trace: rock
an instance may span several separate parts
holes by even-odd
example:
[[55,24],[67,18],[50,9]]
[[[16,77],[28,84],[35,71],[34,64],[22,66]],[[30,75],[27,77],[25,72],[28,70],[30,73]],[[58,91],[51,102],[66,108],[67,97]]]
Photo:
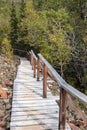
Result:
[[6,123],[6,122],[2,120],[1,122],[0,120],[0,127],[5,127]]
[[10,126],[9,122],[7,122],[6,126],[6,130],[7,129],[11,130],[9,129],[10,127]]
[[3,90],[2,86],[0,84],[0,95],[3,99],[7,99],[8,98],[7,93],[7,91]]
[[11,107],[11,106],[8,102],[6,105],[6,110],[10,109]]
[[6,112],[5,109],[5,103],[2,101],[1,100],[0,106],[0,110],[3,110],[1,111]]
[[8,113],[6,113],[5,117],[4,115],[4,120],[9,121],[10,121],[10,114]]
[[13,82],[9,81],[10,82],[5,82],[6,86],[13,87]]
[[5,112],[2,110],[0,110],[0,118],[3,118],[5,116]]
[[81,130],[79,128],[72,123],[69,123],[71,130]]
[[7,130],[4,128],[0,127],[0,130]]
[[84,121],[82,120],[76,120],[75,125],[78,126],[85,126],[86,125]]
[[5,103],[9,103],[9,99],[4,99],[4,103],[7,104]]
[[12,92],[9,91],[8,93],[8,97],[9,99],[12,98]]

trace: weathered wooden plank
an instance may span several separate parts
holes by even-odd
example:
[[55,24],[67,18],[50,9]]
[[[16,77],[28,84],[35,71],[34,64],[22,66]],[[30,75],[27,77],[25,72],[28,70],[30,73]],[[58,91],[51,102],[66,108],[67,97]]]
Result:
[[16,127],[11,127],[11,130],[57,130],[57,126],[56,128],[55,124],[51,126],[51,125],[48,124],[48,128],[46,125],[34,125],[28,126]]
[[42,88],[42,83],[38,84],[38,82],[37,84],[35,80],[35,84],[33,80],[33,82],[31,81],[27,81],[25,82],[18,82],[14,84],[14,88],[21,86],[23,87],[23,86],[31,88],[35,87],[36,88]]
[[35,119],[27,121],[24,121],[20,120],[22,121],[17,121],[11,122],[11,124],[9,125],[14,126],[24,126],[29,125],[27,126],[31,125],[35,125],[42,124],[40,125],[48,124],[52,124],[50,125],[54,124],[57,125],[58,124],[58,120],[54,119],[46,119],[34,120]]
[[41,102],[43,103],[38,103],[36,104],[37,103],[33,104],[28,103],[30,104],[26,103],[28,104],[18,103],[13,105],[13,108],[17,107],[15,108],[26,107],[35,107],[42,106],[40,107],[47,106],[45,107],[49,106],[53,106],[58,105],[52,102],[49,103],[51,104],[45,103]]
[[17,112],[12,112],[12,117],[15,116],[22,116],[26,115],[25,116],[30,115],[34,116],[32,115],[37,115],[41,114],[39,115],[46,114],[46,115],[49,114],[47,115],[52,114],[58,114],[59,110],[57,108],[55,109],[51,109],[50,111],[46,109],[47,110],[31,110],[30,112],[30,110],[26,112],[26,111],[19,112],[21,111],[18,112],[16,111]]
[[[44,99],[40,100],[42,99],[38,100],[36,99],[34,100],[32,102],[32,100],[21,102],[23,101],[13,101],[13,103],[29,103],[34,104],[39,102],[40,104],[44,102],[50,104],[52,101],[55,105],[56,103],[53,98],[53,100],[49,99],[46,99],[42,100]],[[58,107],[57,104],[56,106]]]
[[[25,95],[17,95],[16,97],[16,95],[12,97],[15,98],[20,98],[29,97],[27,98],[37,97],[38,99],[38,95],[41,96],[42,96],[39,92],[39,94],[35,94]],[[51,96],[50,94],[49,96]]]
[[38,89],[38,92],[42,90],[42,88],[40,86],[39,88],[37,84],[35,88],[32,86],[28,87],[30,86],[26,87],[25,86],[23,87],[18,87],[17,89],[17,87],[12,90],[17,91],[21,91],[19,92],[26,90],[30,90],[28,91],[32,90],[36,91],[35,90],[37,91]]
[[45,114],[41,115],[28,115],[24,116],[26,115],[22,116],[17,116],[11,117],[11,121],[13,122],[14,121],[25,121],[32,120],[36,120],[45,119],[43,120],[47,119],[51,119],[49,118],[56,119],[57,121],[58,117],[58,114]]
[[[35,95],[19,95],[15,96],[17,95],[13,96],[13,99],[17,99],[20,98],[18,99],[25,98],[37,98],[38,100],[38,96],[42,98],[41,99],[43,98],[43,94],[41,93],[39,93]],[[48,93],[48,98],[51,98],[53,96],[49,94]],[[55,99],[57,99],[56,97]]]
[[[31,91],[25,92],[27,91],[23,92],[25,91],[19,92],[21,91],[17,92],[17,91],[13,93],[13,96],[22,95],[29,95],[36,94],[35,91]],[[49,92],[46,93],[52,96],[51,92],[47,91]],[[38,91],[38,93],[42,93],[42,91]]]
[[48,109],[48,110],[52,109],[56,109],[57,108],[55,104],[55,106],[51,105],[53,106],[46,106],[40,107],[42,106],[34,107],[30,107],[30,106],[26,108],[27,107],[24,107],[20,108],[22,107],[18,108],[12,108],[12,112],[19,111],[24,111],[35,110],[39,110]]
[[[13,103],[12,104],[16,104],[17,102],[21,104],[20,101],[22,102],[31,100],[34,101],[35,98],[37,98],[38,100],[42,99],[42,97],[35,97],[35,96],[34,97],[23,97],[23,98],[20,98],[18,97],[18,98],[13,98],[12,102],[13,101]],[[19,99],[18,99],[19,98]],[[57,99],[56,99],[57,100]],[[15,103],[16,102],[16,103]],[[26,104],[26,103],[25,103]],[[28,103],[27,104],[28,104]]]

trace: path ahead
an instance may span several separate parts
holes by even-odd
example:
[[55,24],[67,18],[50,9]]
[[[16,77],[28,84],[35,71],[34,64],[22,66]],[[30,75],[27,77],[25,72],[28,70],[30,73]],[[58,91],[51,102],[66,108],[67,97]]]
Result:
[[[56,102],[55,101],[55,97],[53,97],[49,89],[48,88],[47,94],[48,92],[48,96],[47,98],[43,98],[43,82],[42,80],[38,81],[37,82],[36,78],[33,78],[33,71],[31,66],[29,62],[25,58],[21,58],[20,61],[21,62],[18,68],[17,76],[14,82],[13,94],[12,109],[11,117],[10,130],[58,130],[58,119],[59,107],[58,107]],[[66,130],[70,130],[69,126],[67,124],[66,126]]]

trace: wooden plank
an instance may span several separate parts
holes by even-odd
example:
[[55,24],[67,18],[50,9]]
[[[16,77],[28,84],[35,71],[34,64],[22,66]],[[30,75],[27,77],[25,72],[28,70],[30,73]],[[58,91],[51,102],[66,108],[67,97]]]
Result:
[[[15,96],[20,95],[25,95],[36,94],[35,91],[27,91],[29,92],[25,91],[20,92],[22,91],[14,91],[13,95]],[[52,96],[51,92],[48,91],[47,94],[50,94]],[[38,91],[38,93],[42,93],[42,91]]]
[[[23,101],[21,102],[25,101],[26,98],[26,101],[29,100],[27,101],[31,100],[35,100],[35,98],[33,97],[28,97],[18,98],[20,97],[17,98],[13,97],[13,101]],[[51,97],[51,96],[47,98],[50,100],[55,100],[53,101],[58,100],[59,100],[59,97],[55,96],[56,97]],[[38,101],[40,99],[43,99],[42,95],[41,97],[37,97]]]
[[30,112],[30,110],[26,112],[26,111],[19,112],[21,111],[18,112],[16,111],[17,112],[12,112],[12,117],[15,116],[24,116],[25,114],[25,116],[29,115],[33,115],[31,116],[35,115],[39,114],[37,115],[41,114],[39,115],[46,114],[46,115],[49,114],[47,115],[52,114],[58,114],[59,110],[57,108],[55,109],[51,109],[50,111],[48,110],[47,109],[42,111],[43,110],[31,110]]
[[[36,91],[38,90],[29,90],[31,91],[28,90],[26,91],[15,91],[13,95],[22,95],[27,94],[25,95],[34,94],[38,94],[38,93],[42,94],[42,90]],[[47,91],[49,92],[46,93],[52,96],[51,92]]]
[[[34,94],[24,95],[15,95],[12,97],[17,99],[18,98],[26,98],[27,97],[28,98],[37,97],[37,100],[39,96],[40,97],[42,98],[43,94],[42,93],[38,93],[36,94],[32,95]],[[52,95],[50,94],[48,94],[48,97],[52,97]]]
[[[44,82],[38,83],[35,78],[34,80],[30,81],[32,80],[27,80],[26,82],[22,82],[20,81],[14,84],[14,88],[18,86],[19,87],[23,87],[26,86],[24,87],[34,88],[32,87],[38,88],[36,87],[41,88],[43,87],[43,84],[42,83]],[[21,80],[23,81],[23,79]]]
[[16,127],[11,127],[11,130],[57,130],[57,126],[56,128],[55,123],[52,127],[50,124],[50,127],[48,123],[48,127],[45,125],[36,125],[28,126]]
[[[42,83],[42,80],[38,82],[37,81],[35,77],[33,80],[33,76],[28,77],[30,78],[24,83],[19,81],[21,80],[19,79],[15,79],[15,82],[13,82],[17,85],[20,84],[21,85],[25,84],[26,86],[29,85],[34,85],[35,87],[35,83],[39,85],[43,84]],[[32,79],[32,80],[31,81],[31,79]],[[16,82],[17,81],[19,82]],[[36,82],[33,82],[34,81]]]
[[[35,95],[34,97],[22,97],[21,99],[19,96],[18,98],[13,98],[12,102],[17,102],[20,103],[19,101],[25,102],[24,101],[30,101],[31,100],[33,101],[36,98],[39,100],[42,99],[43,97],[36,97]],[[19,99],[18,99],[19,98]]]
[[24,107],[20,108],[22,107],[18,108],[12,108],[12,110],[13,112],[18,111],[24,111],[35,110],[39,110],[48,109],[48,110],[52,109],[56,109],[57,108],[56,104],[55,106],[47,106],[39,107],[41,106],[35,107],[29,107],[25,108],[27,107]]
[[47,124],[52,124],[50,125],[54,124],[57,125],[58,123],[59,122],[55,119],[44,119],[36,120],[32,119],[34,120],[24,121],[17,121],[11,122],[11,124],[9,125],[14,126],[24,126],[29,125],[27,126],[31,125],[35,125],[42,124],[40,125]]
[[[33,95],[32,93],[31,95],[17,95],[17,96],[16,95],[12,97],[17,99],[17,98],[19,99],[19,98],[24,98],[27,97],[27,98],[31,98],[33,97],[38,99],[38,98],[40,96],[40,97],[43,95],[39,94],[36,95],[36,94]],[[38,96],[38,95],[40,95]]]
[[[37,84],[35,87],[31,85],[26,87],[25,86],[23,87],[18,87],[18,89],[16,85],[16,88],[12,89],[15,91],[20,91],[21,93],[21,91],[25,90],[25,92],[27,88],[27,90],[37,90],[38,92],[43,89],[42,88],[40,85],[40,88]],[[24,90],[22,90],[22,89],[23,89]],[[25,89],[25,88],[26,88],[26,89]]]
[[34,97],[34,100],[32,100],[33,98],[27,101],[25,99],[24,101],[18,100],[13,100],[13,102],[11,103],[15,104],[13,103],[18,104],[16,103],[25,104],[36,104],[49,103],[47,104],[53,103],[57,106],[58,106],[56,102],[55,100],[54,102],[54,98],[50,98],[47,100],[43,100],[43,98],[39,98],[39,96],[36,101]]
[[45,119],[43,120],[47,119],[51,119],[50,118],[58,120],[56,119],[58,119],[58,115],[56,114],[46,114],[42,115],[30,115],[24,116],[26,115],[22,116],[15,116],[11,118],[12,123],[14,121],[25,121],[32,120],[36,120]]
[[13,105],[13,109],[15,106],[16,108],[19,107],[17,108],[22,107],[35,107],[42,106],[40,107],[47,106],[45,107],[50,106],[54,106],[58,104],[54,104],[52,101],[50,104],[46,103],[40,103],[42,104],[39,103],[35,104],[37,103],[33,104],[28,104],[18,103]]
[[[39,102],[39,103],[42,103],[43,102],[44,103],[44,102],[48,102],[50,104],[50,102],[54,102],[55,103],[54,99],[51,99],[51,98],[50,99],[45,99],[44,101],[42,97],[41,98],[39,97],[37,98],[37,100],[34,99],[34,100],[22,101],[17,99],[17,100],[13,100],[13,102],[12,103],[21,103],[24,104],[24,103],[29,103],[30,104],[31,103],[31,104],[34,104]],[[41,100],[42,99],[42,100]]]

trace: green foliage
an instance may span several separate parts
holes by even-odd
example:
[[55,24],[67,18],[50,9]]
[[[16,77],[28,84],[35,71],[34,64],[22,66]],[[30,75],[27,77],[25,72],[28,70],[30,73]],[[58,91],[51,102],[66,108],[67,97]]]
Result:
[[10,0],[6,1],[1,0],[0,3],[0,43],[9,33],[10,35],[10,40],[13,47],[16,48],[24,50],[28,50],[32,49],[37,53],[39,52],[43,54],[52,64],[65,79],[66,79],[80,90],[86,93],[86,89],[87,81],[86,83],[87,75],[86,77],[87,69],[85,64],[87,60],[87,7],[87,1],[85,0],[77,0],[79,1],[73,0],[32,0],[24,2],[24,0],[21,0],[21,2],[13,3],[11,9],[11,2]]
[[44,43],[46,40],[46,17],[44,13],[42,13],[38,14],[34,9],[32,4],[33,3],[29,1],[29,2],[26,3],[23,13],[24,13],[24,17],[19,21],[19,26],[20,30],[19,35],[19,43],[22,48],[23,45],[23,49],[25,46],[25,49],[29,49],[27,48],[31,49],[30,48],[35,50],[35,52],[39,52],[40,48],[40,45]]
[[13,47],[14,49],[17,45],[18,41],[18,30],[19,32],[18,25],[18,20],[16,14],[16,8],[14,2],[12,2],[11,12],[10,17],[10,32],[9,37],[10,35],[11,44]]
[[68,40],[66,40],[64,35],[61,29],[57,31],[56,32],[55,28],[53,34],[50,34],[49,36],[50,40],[53,44],[52,43],[52,47],[54,50],[55,54],[57,57],[56,56],[56,61],[58,61],[58,64],[61,65],[59,66],[64,65],[69,62],[71,58],[70,54],[71,52],[71,48],[69,44],[68,45]]
[[2,53],[6,55],[5,56],[7,57],[7,62],[10,63],[13,56],[13,52],[10,42],[7,38],[4,38],[1,45],[2,47]]
[[0,42],[1,42],[3,38],[7,36],[9,32],[9,20],[10,6],[10,0],[6,1],[2,0],[0,0]]
[[52,9],[57,10],[59,6],[60,0],[37,0],[39,1],[33,0],[33,2],[35,9],[40,10],[47,10]]
[[[62,69],[61,67],[60,72],[61,72],[61,68],[66,78],[68,81],[72,82],[73,85],[79,87],[77,88],[83,92],[85,91],[85,84],[87,84],[85,78],[85,77],[87,70],[84,64],[82,63],[86,63],[87,59],[87,52],[86,50],[87,46],[86,42],[87,42],[86,38],[87,32],[87,18],[86,20],[87,14],[87,1],[85,0],[77,0],[79,1],[73,0],[48,0],[50,1],[44,0],[39,0],[37,1],[33,0],[34,6],[38,13],[39,12],[45,12],[47,17],[47,23],[48,21],[47,28],[47,43],[41,48],[41,52],[47,57],[51,57],[52,58],[48,58],[53,65],[56,66],[57,69],[59,69],[58,65],[62,67],[63,63],[64,65]],[[69,71],[67,71],[68,69],[68,65],[69,63]],[[72,80],[72,81],[70,80],[71,78]],[[73,71],[73,76],[72,74]],[[47,45],[47,49],[46,47]],[[45,51],[45,55],[44,53]],[[72,53],[72,57],[71,55]],[[69,78],[68,76],[69,74]]]
[[19,15],[18,19],[19,17],[18,24],[19,30],[18,35],[19,33],[18,42],[18,47],[17,48],[21,49],[25,49],[26,51],[26,49],[28,45],[27,46],[28,42],[28,38],[27,40],[28,34],[28,28],[26,20],[27,16],[26,15],[26,5],[24,1],[25,0],[21,0],[20,9]]

